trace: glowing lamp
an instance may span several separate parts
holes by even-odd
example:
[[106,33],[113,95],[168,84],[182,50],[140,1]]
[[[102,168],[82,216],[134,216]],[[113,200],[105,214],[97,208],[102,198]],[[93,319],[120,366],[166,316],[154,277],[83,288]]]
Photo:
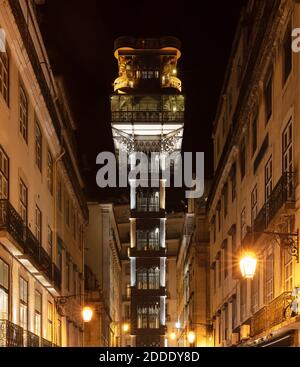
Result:
[[190,331],[187,336],[188,342],[191,344],[193,344],[195,341],[196,336],[194,331]]
[[242,275],[245,279],[253,279],[256,270],[257,260],[254,254],[252,253],[247,253],[245,254],[244,254],[240,261],[240,268]]
[[93,316],[93,309],[92,311],[91,307],[85,306],[82,311],[82,315],[84,322],[90,322]]

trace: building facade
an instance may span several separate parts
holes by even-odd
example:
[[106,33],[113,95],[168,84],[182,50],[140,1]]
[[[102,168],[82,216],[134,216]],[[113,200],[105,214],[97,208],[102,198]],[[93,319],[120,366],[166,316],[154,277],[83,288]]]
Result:
[[[79,173],[73,134],[75,126],[67,101],[62,82],[54,79],[39,30],[33,2],[23,1],[1,1],[0,6],[0,25],[5,35],[2,40],[5,47],[0,55],[0,233],[0,346],[82,346],[83,338],[83,325],[80,315],[83,299],[83,233],[88,217],[87,206],[81,192],[83,184]],[[78,295],[69,301],[61,296]]]
[[89,204],[89,223],[86,232],[85,271],[85,304],[89,306],[93,309],[93,317],[91,321],[85,325],[84,336],[84,346],[116,347],[121,345],[121,273],[122,269],[121,258],[121,243],[119,237],[118,229],[112,204],[100,204],[95,202]]
[[[209,201],[209,218],[211,226],[210,261],[211,269],[211,313],[213,322],[215,346],[250,345],[269,345],[276,346],[299,345],[298,289],[300,280],[300,271],[298,257],[299,197],[299,150],[298,145],[300,129],[299,78],[299,55],[291,51],[291,31],[300,25],[300,5],[298,1],[286,0],[265,2],[251,0],[243,10],[236,34],[214,126],[214,167],[215,177]],[[239,261],[246,251],[251,251],[257,258],[256,271],[253,280],[240,278]]]
[[[185,215],[181,239],[176,263],[177,269],[177,290],[178,296],[177,317],[177,324],[173,325],[174,338],[176,337],[178,346],[183,347],[195,346],[196,347],[203,347],[212,346],[212,327],[210,315],[209,295],[210,291],[209,242],[209,226],[207,218],[206,205],[207,194],[200,199],[189,199],[187,212]],[[189,333],[193,333],[195,339],[192,343],[189,339]]]
[[[142,174],[142,184],[135,179],[131,179],[130,200],[130,248],[129,253],[131,273],[131,331],[133,346],[163,346],[165,342],[166,324],[166,250],[165,231],[166,226],[165,203],[165,184],[160,166],[160,154],[180,150],[183,130],[184,114],[184,97],[181,93],[181,83],[177,76],[177,60],[180,56],[180,43],[176,38],[168,37],[157,39],[138,39],[122,37],[115,41],[115,56],[118,60],[119,70],[119,76],[114,83],[114,93],[111,97],[112,126],[115,148],[121,160],[121,154],[130,156],[134,160],[139,159],[139,153],[145,153],[149,159],[152,153],[152,162]],[[157,173],[154,178],[152,173],[151,178],[155,184],[151,186],[149,173],[154,169]]]

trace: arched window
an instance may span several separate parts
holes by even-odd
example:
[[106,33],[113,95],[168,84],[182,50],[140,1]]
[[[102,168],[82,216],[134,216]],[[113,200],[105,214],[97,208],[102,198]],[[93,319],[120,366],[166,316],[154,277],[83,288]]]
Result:
[[137,285],[138,289],[146,289],[148,288],[147,275],[147,269],[145,268],[139,268],[137,271]]
[[153,267],[148,269],[148,281],[149,289],[159,289],[159,268],[157,267]]

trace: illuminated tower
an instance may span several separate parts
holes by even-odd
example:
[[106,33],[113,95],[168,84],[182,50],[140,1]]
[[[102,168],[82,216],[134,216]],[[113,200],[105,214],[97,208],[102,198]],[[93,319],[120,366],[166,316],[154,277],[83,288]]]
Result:
[[[165,37],[158,39],[138,39],[127,37],[120,37],[115,41],[114,54],[118,61],[119,71],[119,76],[114,83],[114,93],[111,97],[112,129],[116,154],[125,151],[128,155],[134,152],[142,152],[150,156],[152,152],[169,153],[173,151],[180,151],[182,139],[184,122],[184,97],[181,93],[181,82],[177,76],[177,61],[180,56],[180,41],[173,37]],[[131,268],[131,333],[134,346],[164,346],[166,329],[165,325],[166,303],[166,260],[167,252],[165,238],[166,219],[165,208],[165,181],[162,177],[160,168],[156,187],[151,187],[150,182],[147,188],[137,187],[131,181],[130,196],[131,215],[130,222],[130,246],[129,253]],[[149,165],[149,182],[154,167]]]

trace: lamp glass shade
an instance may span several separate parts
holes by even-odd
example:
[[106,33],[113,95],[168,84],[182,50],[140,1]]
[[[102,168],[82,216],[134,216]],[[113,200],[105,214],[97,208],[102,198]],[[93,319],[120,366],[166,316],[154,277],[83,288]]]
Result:
[[82,311],[82,315],[84,322],[88,322],[91,321],[93,314],[93,309],[92,311],[91,307],[85,306]]
[[189,343],[192,344],[195,342],[195,336],[196,338],[195,332],[191,331],[190,331],[187,336],[188,340]]
[[257,264],[257,260],[254,254],[252,253],[247,253],[241,258],[240,263],[240,268],[242,276],[246,279],[253,279],[253,278],[255,274]]

